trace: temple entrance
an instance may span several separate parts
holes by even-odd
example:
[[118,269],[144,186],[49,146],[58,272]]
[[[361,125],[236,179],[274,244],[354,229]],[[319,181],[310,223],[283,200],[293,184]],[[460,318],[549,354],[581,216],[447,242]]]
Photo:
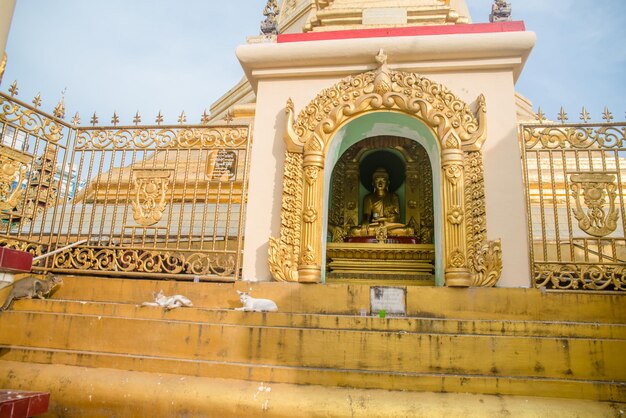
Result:
[[356,281],[370,281],[419,285],[434,285],[435,253],[433,242],[434,233],[433,184],[432,166],[426,149],[414,140],[397,136],[376,136],[362,140],[351,146],[340,156],[332,171],[329,198],[326,254],[327,260],[326,281],[331,282]]

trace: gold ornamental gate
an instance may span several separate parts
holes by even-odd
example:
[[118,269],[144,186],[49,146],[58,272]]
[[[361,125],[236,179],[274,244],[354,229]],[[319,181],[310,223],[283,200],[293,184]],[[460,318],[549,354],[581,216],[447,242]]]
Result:
[[520,125],[520,129],[529,219],[529,237],[533,283],[535,287],[558,289],[604,290],[626,290],[626,122],[615,123],[611,114],[606,109],[604,116],[605,123],[588,123],[588,114],[584,109],[581,115],[582,123],[570,124],[563,109],[559,117],[560,123],[547,123],[540,112],[538,123]]
[[36,256],[69,246],[75,245],[43,259],[33,268],[41,271],[157,278],[172,278],[214,281],[230,281],[239,279],[242,259],[244,211],[247,183],[250,130],[248,126],[230,126],[186,125],[183,113],[179,119],[180,125],[162,127],[160,114],[154,126],[141,126],[139,114],[134,118],[134,126],[118,126],[119,118],[114,114],[111,126],[100,127],[95,113],[90,127],[81,127],[77,116],[70,124],[63,120],[63,103],[59,104],[52,115],[40,111],[38,98],[30,105],[16,100],[14,88],[11,95],[0,94],[0,245],[32,252]]

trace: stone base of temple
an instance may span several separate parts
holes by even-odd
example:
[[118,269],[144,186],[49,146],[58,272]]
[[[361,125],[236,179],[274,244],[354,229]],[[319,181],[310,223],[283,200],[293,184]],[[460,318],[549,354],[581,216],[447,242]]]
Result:
[[[622,295],[610,293],[546,292],[534,289],[406,287],[406,318],[361,316],[361,311],[369,312],[372,291],[369,285],[274,283],[203,283],[65,276],[63,285],[50,300],[17,300],[11,309],[0,314],[0,387],[51,392],[48,417],[125,417],[334,416],[389,417],[500,416],[611,417],[626,409],[626,381],[622,356],[626,349],[626,309]],[[162,288],[165,295],[181,294],[191,299],[195,307],[170,310],[138,306]],[[236,290],[250,291],[253,297],[273,299],[278,305],[278,313],[242,312]],[[1,289],[0,302],[10,290]]]

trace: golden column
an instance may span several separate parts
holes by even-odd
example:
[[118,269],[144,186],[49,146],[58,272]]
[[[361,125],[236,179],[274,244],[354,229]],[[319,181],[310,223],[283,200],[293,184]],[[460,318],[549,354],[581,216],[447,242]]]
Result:
[[304,283],[321,283],[322,247],[322,237],[323,227],[322,223],[323,199],[324,158],[321,149],[307,150],[305,146],[303,162],[304,179],[303,190],[303,224],[301,240],[301,256],[298,268],[298,281]]
[[5,50],[8,36],[15,6],[17,0],[1,0],[0,3],[0,83],[2,82],[2,78],[6,66],[7,56]]
[[464,183],[464,159],[463,151],[459,149],[444,149],[442,153],[443,188],[445,257],[445,285],[452,287],[467,287],[472,285],[472,275],[468,267],[467,260],[466,235]]

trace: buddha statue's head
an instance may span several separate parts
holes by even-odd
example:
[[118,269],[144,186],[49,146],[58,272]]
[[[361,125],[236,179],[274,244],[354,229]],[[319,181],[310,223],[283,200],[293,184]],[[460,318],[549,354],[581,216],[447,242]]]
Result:
[[383,193],[388,191],[389,183],[389,175],[385,169],[379,166],[374,172],[372,178],[372,183],[376,192]]

